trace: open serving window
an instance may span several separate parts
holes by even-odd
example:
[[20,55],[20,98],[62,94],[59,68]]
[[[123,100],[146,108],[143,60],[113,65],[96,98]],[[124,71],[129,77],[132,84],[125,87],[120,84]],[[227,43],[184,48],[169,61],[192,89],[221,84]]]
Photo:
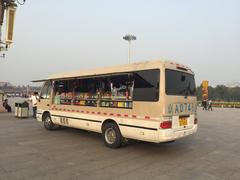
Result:
[[133,90],[134,83],[132,74],[124,74],[102,77],[98,77],[81,79],[67,80],[62,80],[54,81],[54,104],[73,105],[87,106],[102,107],[125,108],[132,108],[132,104]]
[[54,81],[54,104],[73,105],[86,106],[99,107],[120,108],[124,108],[131,109],[133,106],[133,100],[136,101],[157,102],[159,99],[159,93],[160,69],[153,69],[151,70],[145,70],[128,73],[114,74],[104,76],[84,78],[79,78],[67,80],[58,80]]

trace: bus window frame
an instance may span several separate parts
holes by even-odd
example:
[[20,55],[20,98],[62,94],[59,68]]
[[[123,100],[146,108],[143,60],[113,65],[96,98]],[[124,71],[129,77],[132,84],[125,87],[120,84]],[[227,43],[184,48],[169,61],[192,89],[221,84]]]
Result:
[[[131,102],[159,102],[160,98],[160,89],[161,73],[161,69],[159,68],[155,68],[151,69],[144,69],[135,71],[123,72],[122,73],[120,72],[105,74],[99,75],[87,76],[79,77],[67,78],[51,80],[55,82],[58,81],[67,81],[76,80],[87,79],[104,78],[112,77],[121,76],[125,75],[132,76],[133,80],[133,96]],[[156,93],[155,98],[154,100],[138,100],[134,99],[135,85],[135,74],[139,73],[137,72],[149,71],[153,71],[151,70],[155,70],[159,71],[157,73],[158,77],[157,78],[158,82],[156,83],[155,90]],[[55,88],[55,83],[52,84],[53,93],[55,96],[56,86]],[[76,93],[75,90],[74,93]],[[54,95],[53,98],[54,100]],[[105,99],[100,99],[103,100]],[[71,105],[73,105],[72,103]],[[91,107],[90,105],[89,107]]]
[[[160,98],[160,91],[161,75],[161,69],[159,68],[156,68],[152,69],[145,69],[137,71],[132,72],[134,73],[146,71],[151,71],[155,70],[159,71],[157,73],[158,77],[157,77],[158,79],[156,80],[158,80],[155,87],[156,94],[155,95],[155,99],[153,100],[136,100],[134,97],[135,87],[134,85],[133,96],[133,103],[134,101],[137,102],[159,102]],[[135,78],[134,81],[135,82]],[[135,83],[133,84],[135,85]]]
[[[51,99],[52,89],[53,89],[53,85],[51,81],[51,80],[47,81],[46,81],[42,87],[39,98],[43,100],[47,100]],[[46,91],[46,92],[43,97],[42,93],[43,95],[43,90],[45,86],[47,86]]]

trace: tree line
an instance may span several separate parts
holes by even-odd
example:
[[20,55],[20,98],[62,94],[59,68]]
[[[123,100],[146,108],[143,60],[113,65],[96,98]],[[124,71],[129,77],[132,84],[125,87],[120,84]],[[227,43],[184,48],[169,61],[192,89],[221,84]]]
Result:
[[[208,99],[215,101],[235,102],[240,102],[240,87],[232,87],[234,88],[227,87],[223,85],[219,85],[215,87],[213,87],[209,86],[208,91]],[[203,100],[202,99],[202,86],[198,86],[200,87],[197,87],[197,96],[199,101]]]

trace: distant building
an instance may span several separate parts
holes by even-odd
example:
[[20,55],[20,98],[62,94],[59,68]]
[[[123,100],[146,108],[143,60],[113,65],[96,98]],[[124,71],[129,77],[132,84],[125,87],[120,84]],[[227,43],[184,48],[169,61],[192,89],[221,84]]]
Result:
[[14,87],[11,83],[7,82],[1,82],[0,80],[0,87]]
[[39,92],[41,88],[41,87],[24,86],[15,86],[8,82],[1,82],[0,80],[0,90],[4,91],[9,97],[12,96],[21,96],[25,97],[31,94],[36,91]]

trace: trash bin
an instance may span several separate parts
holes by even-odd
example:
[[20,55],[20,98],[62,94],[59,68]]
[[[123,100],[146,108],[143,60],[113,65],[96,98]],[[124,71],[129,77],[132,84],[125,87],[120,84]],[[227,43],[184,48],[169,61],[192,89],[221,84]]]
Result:
[[28,102],[24,101],[26,102],[20,103],[15,103],[15,117],[21,118],[25,118],[29,117],[29,106]]

